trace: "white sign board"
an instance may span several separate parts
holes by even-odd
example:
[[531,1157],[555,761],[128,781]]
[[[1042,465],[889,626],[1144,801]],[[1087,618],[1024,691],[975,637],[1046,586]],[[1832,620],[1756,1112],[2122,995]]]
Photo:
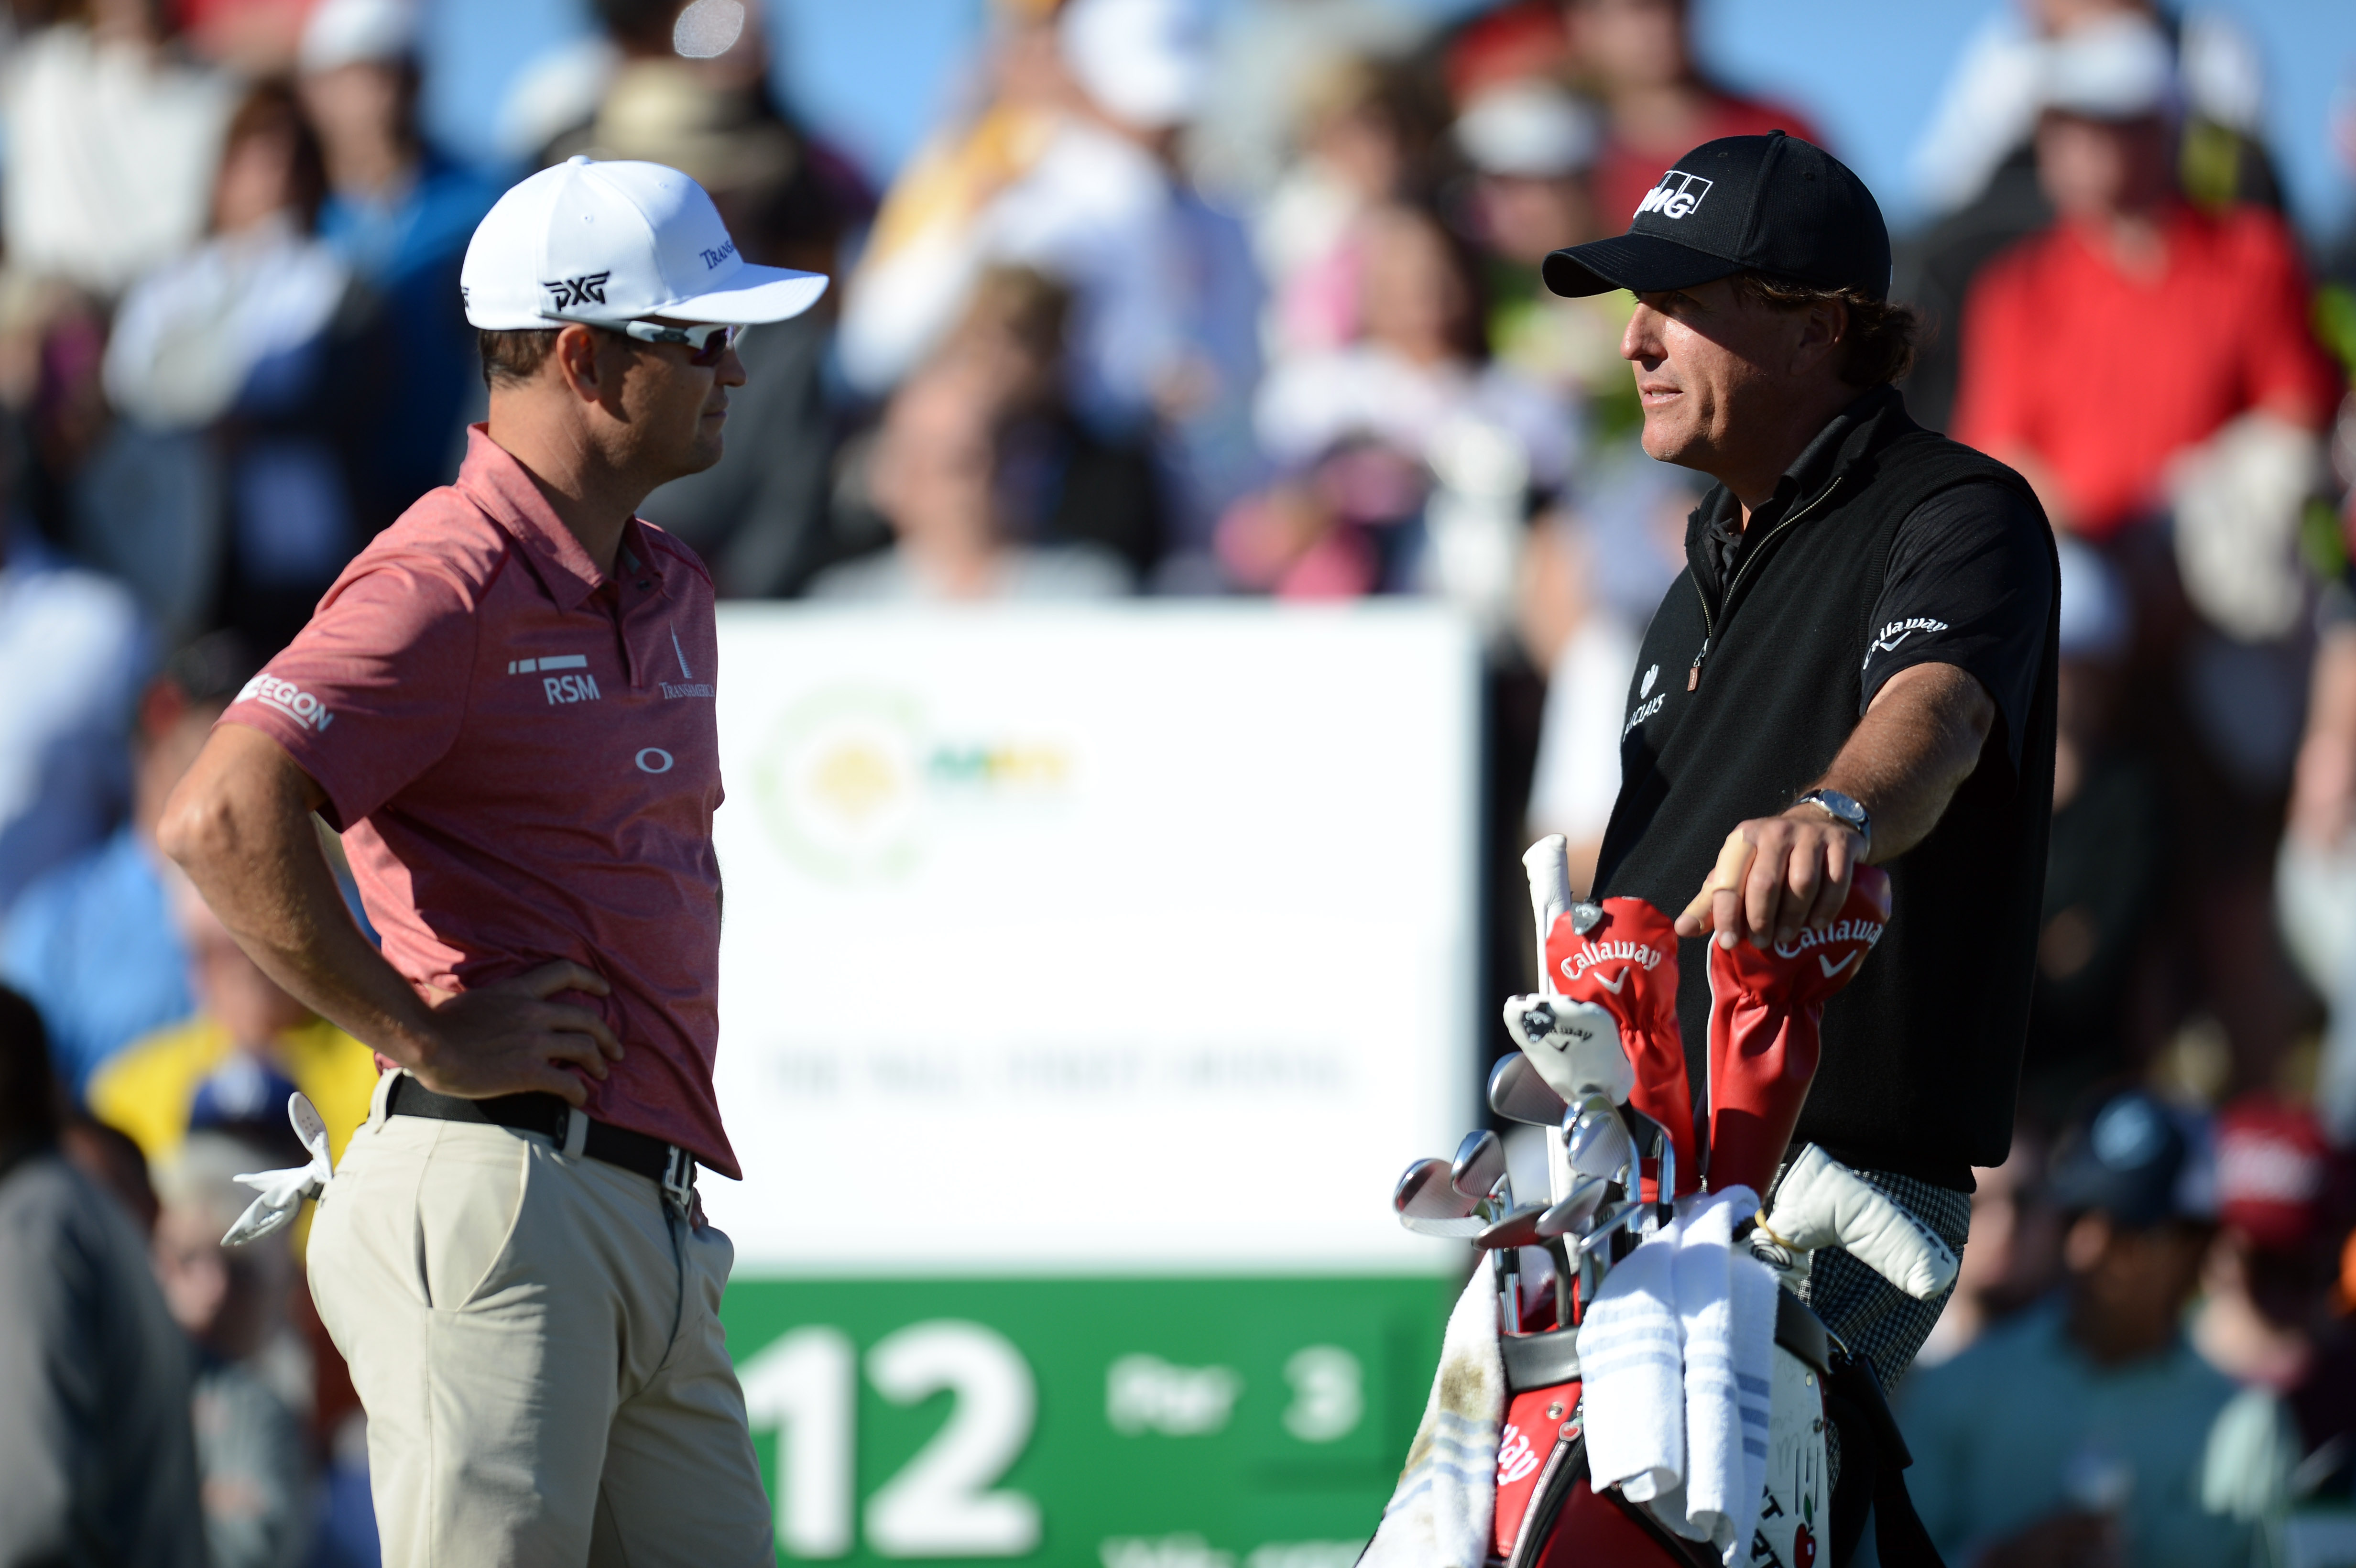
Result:
[[780,1275],[1440,1272],[1462,1253],[1403,1233],[1387,1207],[1392,1182],[1413,1157],[1448,1153],[1472,1115],[1478,688],[1472,635],[1447,612],[1409,605],[1304,611],[1260,605],[903,613],[780,605],[723,608],[718,718],[727,799],[715,830],[725,886],[718,1089],[745,1183],[707,1182],[705,1203],[737,1243],[740,1272]]

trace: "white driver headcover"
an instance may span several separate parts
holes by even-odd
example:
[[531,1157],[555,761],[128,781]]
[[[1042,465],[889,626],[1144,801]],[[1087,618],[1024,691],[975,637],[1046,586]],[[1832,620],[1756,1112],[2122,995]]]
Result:
[[306,1166],[266,1172],[236,1175],[233,1180],[258,1190],[259,1195],[223,1237],[221,1245],[239,1245],[264,1237],[292,1222],[304,1198],[319,1198],[333,1175],[327,1131],[322,1118],[307,1097],[298,1091],[289,1095],[288,1118],[312,1158]]
[[1616,1105],[1627,1103],[1634,1088],[1634,1069],[1622,1044],[1618,1025],[1611,1013],[1600,1005],[1546,996],[1523,996],[1508,998],[1503,1013],[1506,1028],[1548,1086],[1573,1106],[1599,1093]]
[[1958,1260],[1947,1244],[1926,1225],[1830,1157],[1818,1146],[1807,1145],[1783,1175],[1763,1214],[1762,1240],[1800,1254],[1837,1245],[1916,1299],[1930,1300],[1947,1289],[1957,1275]]

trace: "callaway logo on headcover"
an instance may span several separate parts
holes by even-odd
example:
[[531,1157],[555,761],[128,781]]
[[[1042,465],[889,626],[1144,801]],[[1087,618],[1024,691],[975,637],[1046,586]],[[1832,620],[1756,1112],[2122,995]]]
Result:
[[592,303],[602,305],[606,303],[605,285],[611,275],[610,270],[542,283],[554,296],[552,309],[560,311]]
[[[1561,961],[1559,967],[1566,980],[1576,982],[1590,968],[1601,963],[1617,959],[1632,961],[1650,972],[1661,962],[1662,954],[1645,944],[1627,941],[1608,941],[1587,944]],[[1617,983],[1597,976],[1599,982],[1617,994],[1626,978],[1624,971]]]
[[1709,179],[1672,169],[1665,174],[1658,184],[1644,197],[1632,218],[1656,211],[1669,219],[1681,219],[1695,210],[1706,197],[1714,183]]
[[[1776,955],[1786,959],[1793,958],[1815,946],[1856,941],[1863,943],[1862,952],[1875,944],[1885,929],[1884,923],[1858,919],[1840,919],[1821,931],[1804,929],[1788,941],[1776,944],[1772,949]],[[1835,963],[1827,955],[1817,955],[1826,977],[1836,975],[1858,955],[1853,953]]]

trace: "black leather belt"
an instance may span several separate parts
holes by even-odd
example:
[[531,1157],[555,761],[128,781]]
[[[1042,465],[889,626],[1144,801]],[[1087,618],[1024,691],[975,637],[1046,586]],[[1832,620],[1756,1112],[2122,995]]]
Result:
[[[542,1092],[525,1092],[481,1100],[438,1094],[404,1072],[398,1075],[387,1093],[386,1114],[455,1122],[487,1124],[549,1136],[560,1150],[567,1148],[573,1109],[559,1095]],[[579,1153],[655,1180],[668,1191],[684,1195],[693,1188],[694,1160],[687,1151],[653,1136],[584,1117],[587,1130]]]

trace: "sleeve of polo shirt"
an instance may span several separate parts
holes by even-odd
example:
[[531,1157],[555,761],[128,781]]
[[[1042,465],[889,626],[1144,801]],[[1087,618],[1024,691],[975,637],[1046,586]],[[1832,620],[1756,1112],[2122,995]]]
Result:
[[329,820],[341,831],[369,816],[447,752],[459,732],[468,698],[478,636],[475,605],[464,587],[441,573],[394,559],[339,581],[296,639],[245,687],[222,720],[248,725],[275,740],[327,795]]
[[2055,595],[2053,566],[2042,520],[2022,499],[2002,485],[1975,483],[1945,491],[1925,502],[1902,522],[1894,539],[1862,665],[1860,716],[1892,674],[1919,664],[1940,663],[1959,667],[1978,680],[1998,707],[2010,761],[2017,772]]

